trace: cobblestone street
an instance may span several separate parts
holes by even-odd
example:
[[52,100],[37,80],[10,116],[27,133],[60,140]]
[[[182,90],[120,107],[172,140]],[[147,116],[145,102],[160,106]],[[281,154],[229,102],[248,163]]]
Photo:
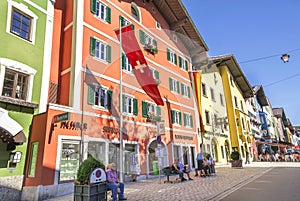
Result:
[[[160,179],[157,177],[149,179],[143,179],[136,182],[125,182],[125,195],[129,201],[184,201],[188,200],[192,201],[203,200],[219,200],[218,198],[230,193],[250,181],[269,171],[274,167],[300,167],[300,163],[278,162],[274,163],[266,162],[254,162],[249,165],[244,166],[244,168],[232,168],[228,165],[222,166],[217,166],[216,169],[217,174],[214,176],[203,178],[199,177],[195,177],[191,174],[194,180],[192,181],[169,183],[163,183],[167,179],[164,175]],[[68,195],[63,197],[50,199],[52,201],[73,201],[73,195]],[[174,181],[178,176],[171,176],[170,180]]]

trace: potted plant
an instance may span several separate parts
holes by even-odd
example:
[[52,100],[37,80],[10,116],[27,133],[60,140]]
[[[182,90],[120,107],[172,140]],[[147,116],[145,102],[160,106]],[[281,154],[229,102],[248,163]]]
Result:
[[242,160],[240,156],[240,153],[237,151],[233,151],[230,156],[231,158],[231,167],[242,167]]
[[85,160],[82,163],[79,167],[77,174],[77,178],[75,182],[74,189],[74,200],[77,201],[81,201],[86,200],[84,201],[101,200],[106,200],[107,195],[106,194],[107,189],[106,182],[98,183],[91,183],[90,180],[92,172],[97,168],[101,168],[101,169],[105,170],[105,165],[100,161],[92,157],[90,157]]

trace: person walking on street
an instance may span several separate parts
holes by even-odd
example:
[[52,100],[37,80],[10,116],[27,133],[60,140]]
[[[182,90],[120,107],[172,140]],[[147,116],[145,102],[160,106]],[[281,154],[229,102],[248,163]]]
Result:
[[138,156],[135,151],[134,151],[130,153],[129,158],[129,164],[131,176],[131,180],[132,182],[136,182],[137,178],[137,174],[138,162]]
[[198,154],[197,155],[197,161],[198,169],[194,172],[196,172],[195,176],[200,176],[198,175],[202,176],[205,175],[203,164],[203,156],[202,147],[202,143],[200,146],[200,150]]

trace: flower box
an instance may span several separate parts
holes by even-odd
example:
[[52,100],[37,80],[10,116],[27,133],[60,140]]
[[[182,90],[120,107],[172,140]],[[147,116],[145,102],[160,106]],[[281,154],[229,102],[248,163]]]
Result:
[[101,183],[86,185],[75,185],[74,188],[74,201],[106,201],[107,199],[107,190],[108,190],[106,181]]

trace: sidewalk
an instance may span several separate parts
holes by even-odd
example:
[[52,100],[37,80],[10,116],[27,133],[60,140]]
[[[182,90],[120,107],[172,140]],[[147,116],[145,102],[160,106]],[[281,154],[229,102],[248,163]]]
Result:
[[[125,195],[129,201],[156,201],[193,200],[214,200],[219,196],[248,182],[271,170],[274,167],[300,167],[300,162],[253,162],[244,166],[243,168],[231,168],[230,164],[216,166],[216,176],[206,177],[207,178],[194,177],[192,172],[191,174],[193,181],[170,183],[162,183],[166,180],[166,176],[161,176],[160,180],[158,176],[151,177],[150,179],[141,179],[139,178],[137,182],[125,182]],[[47,200],[49,201],[73,201],[73,194],[65,196]],[[179,176],[171,176],[169,180],[174,180]]]

